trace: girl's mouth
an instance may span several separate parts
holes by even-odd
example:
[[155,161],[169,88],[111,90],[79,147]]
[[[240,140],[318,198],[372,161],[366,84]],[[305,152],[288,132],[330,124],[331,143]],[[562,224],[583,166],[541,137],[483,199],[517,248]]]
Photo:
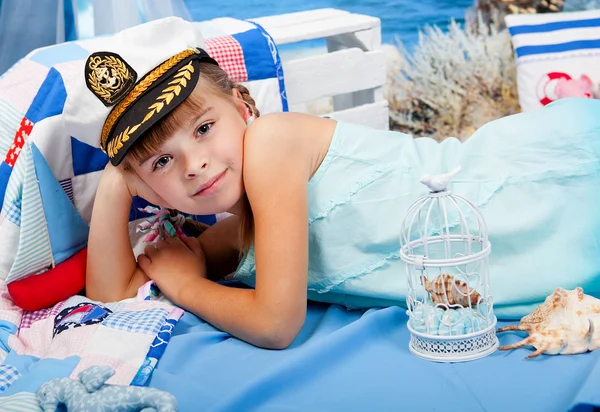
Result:
[[202,185],[201,185],[193,196],[207,196],[212,194],[216,191],[218,187],[220,182],[222,181],[226,174],[226,170],[218,175],[210,179]]

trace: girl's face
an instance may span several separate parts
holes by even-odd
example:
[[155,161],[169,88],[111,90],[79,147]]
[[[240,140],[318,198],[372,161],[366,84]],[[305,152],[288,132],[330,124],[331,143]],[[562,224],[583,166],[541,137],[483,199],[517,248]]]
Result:
[[160,149],[149,158],[131,162],[134,170],[143,181],[172,208],[194,215],[205,215],[224,212],[236,213],[244,191],[242,175],[243,153],[243,139],[246,128],[245,105],[241,100],[233,100],[221,95],[208,91],[202,93],[205,100],[204,107],[184,124],[172,135],[167,137]]

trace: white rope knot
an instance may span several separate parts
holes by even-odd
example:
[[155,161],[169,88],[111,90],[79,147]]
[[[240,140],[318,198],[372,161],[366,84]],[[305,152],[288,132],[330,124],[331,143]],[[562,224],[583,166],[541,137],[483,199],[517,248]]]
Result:
[[186,220],[186,218],[183,214],[179,213],[177,215],[173,216],[171,215],[169,220],[175,225],[179,227],[181,227],[185,224]]
[[185,223],[186,219],[181,213],[163,208],[158,208],[151,206],[147,206],[144,208],[138,208],[141,212],[149,213],[153,215],[146,220],[138,224],[137,231],[140,232],[148,232],[148,234],[143,241],[147,242],[155,242],[161,239],[177,237],[182,238],[187,237],[181,229]]

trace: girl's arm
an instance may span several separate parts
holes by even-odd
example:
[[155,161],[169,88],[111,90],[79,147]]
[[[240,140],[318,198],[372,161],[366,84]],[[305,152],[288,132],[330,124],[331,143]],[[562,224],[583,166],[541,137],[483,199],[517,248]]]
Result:
[[[305,320],[307,300],[308,235],[307,185],[314,163],[306,144],[298,144],[307,136],[300,133],[333,133],[332,120],[287,115],[269,115],[254,122],[246,133],[244,155],[244,177],[246,192],[253,210],[255,227],[256,289],[236,289],[217,284],[197,276],[178,288],[179,292],[171,297],[175,302],[219,328],[254,345],[277,349],[287,347],[297,335]],[[152,272],[148,271],[149,276],[154,278]],[[164,282],[170,282],[165,275]]]
[[132,199],[124,177],[117,169],[109,165],[103,172],[99,184],[96,195],[92,214],[88,244],[86,279],[86,295],[91,299],[105,302],[116,301],[135,296],[139,287],[149,280],[142,270],[138,267],[133,253],[128,230],[128,220]]

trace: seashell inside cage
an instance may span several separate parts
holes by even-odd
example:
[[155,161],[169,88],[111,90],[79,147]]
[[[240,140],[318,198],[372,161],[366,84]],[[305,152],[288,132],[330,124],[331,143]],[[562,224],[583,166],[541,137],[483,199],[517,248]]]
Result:
[[498,343],[495,331],[496,318],[493,312],[493,304],[489,276],[489,258],[491,248],[484,219],[478,209],[464,197],[453,193],[447,189],[451,179],[460,171],[460,166],[449,173],[435,176],[425,175],[420,179],[429,189],[429,193],[420,198],[409,208],[402,224],[400,257],[405,262],[408,285],[407,303],[408,327],[411,334],[409,349],[416,356],[433,361],[454,362],[473,360],[486,356],[496,350]]

